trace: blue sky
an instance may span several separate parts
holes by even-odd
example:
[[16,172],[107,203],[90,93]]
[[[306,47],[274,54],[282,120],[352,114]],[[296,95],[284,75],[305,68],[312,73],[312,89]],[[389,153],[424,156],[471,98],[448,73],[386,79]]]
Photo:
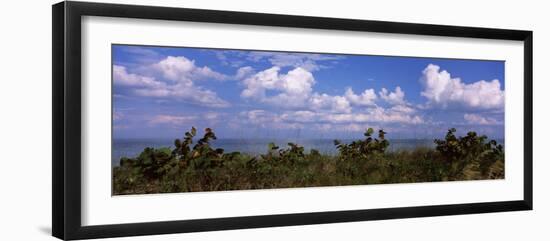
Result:
[[178,138],[192,126],[202,129],[208,127],[213,128],[219,138],[359,138],[367,127],[382,128],[388,132],[388,138],[426,138],[443,137],[448,128],[456,127],[461,135],[470,129],[494,138],[504,138],[504,62],[498,61],[328,54],[185,48],[113,45],[113,138]]

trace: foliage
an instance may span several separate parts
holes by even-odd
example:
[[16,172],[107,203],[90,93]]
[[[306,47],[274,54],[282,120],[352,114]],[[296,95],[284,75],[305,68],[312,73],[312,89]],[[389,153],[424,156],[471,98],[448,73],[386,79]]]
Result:
[[440,152],[443,158],[444,164],[449,173],[449,178],[458,180],[466,178],[466,176],[475,173],[483,178],[493,177],[498,178],[503,178],[504,172],[503,168],[504,154],[504,148],[494,140],[488,141],[485,135],[478,136],[476,132],[468,132],[465,137],[455,137],[456,128],[450,128],[447,133],[444,140],[437,139],[433,141],[436,145],[436,150]]
[[288,143],[286,149],[269,142],[266,154],[255,156],[237,152],[225,153],[223,149],[211,147],[211,142],[217,138],[212,129],[206,128],[202,137],[195,144],[193,139],[197,136],[197,131],[194,127],[189,131],[184,133],[183,139],[175,139],[173,148],[145,148],[136,158],[121,158],[119,166],[113,168],[113,195],[126,194],[256,189],[322,186],[423,182],[461,180],[498,179],[504,178],[504,148],[493,140],[488,141],[486,136],[479,136],[474,132],[470,132],[464,137],[455,136],[456,130],[451,128],[443,140],[435,139],[435,149],[419,148],[409,151],[387,152],[390,142],[385,138],[386,132],[379,130],[377,138],[373,137],[374,129],[368,128],[364,134],[365,138],[347,144],[337,140],[333,141],[339,153],[334,156],[321,154],[318,150],[312,149],[307,152],[304,147],[294,143]]
[[359,158],[366,158],[370,155],[378,153],[384,153],[389,144],[389,142],[385,138],[386,131],[385,133],[381,128],[378,133],[378,138],[371,138],[374,131],[372,128],[368,128],[364,134],[366,138],[365,140],[360,140],[354,141],[350,144],[345,144],[338,140],[335,140],[334,143],[339,151],[340,153],[340,158],[344,160],[353,160]]

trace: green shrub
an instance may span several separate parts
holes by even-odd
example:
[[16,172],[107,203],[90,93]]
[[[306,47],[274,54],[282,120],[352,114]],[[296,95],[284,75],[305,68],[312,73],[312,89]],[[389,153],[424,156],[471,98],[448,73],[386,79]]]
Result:
[[483,179],[491,175],[502,177],[504,176],[504,171],[497,168],[495,163],[499,162],[504,163],[504,148],[494,140],[487,141],[487,137],[484,135],[478,136],[476,132],[468,132],[465,137],[455,137],[456,129],[451,127],[447,133],[444,140],[437,139],[433,141],[436,145],[436,149],[441,155],[447,172],[450,179],[455,180],[465,179],[466,177]]
[[417,148],[413,150],[387,151],[390,143],[385,137],[386,132],[379,130],[377,138],[373,137],[374,129],[368,128],[364,134],[365,138],[347,144],[334,140],[338,155],[322,155],[318,150],[312,149],[307,154],[303,146],[293,143],[288,143],[286,148],[281,148],[273,143],[269,143],[265,154],[252,156],[238,152],[224,153],[223,149],[211,147],[211,142],[217,138],[212,129],[206,128],[202,137],[195,144],[193,139],[197,136],[197,130],[193,127],[180,139],[175,139],[173,148],[146,148],[135,158],[122,157],[119,166],[113,168],[113,194],[126,194],[149,193],[205,191],[323,186],[376,184],[383,183],[403,183],[459,180],[504,179],[504,147],[493,140],[487,141],[487,136],[479,136],[474,132],[469,132],[465,137],[457,137],[455,128],[450,129],[443,140],[435,139],[436,148]]
[[374,131],[372,128],[368,128],[364,134],[366,140],[358,140],[348,144],[343,143],[339,140],[335,140],[334,142],[340,154],[340,157],[345,160],[360,158],[367,158],[369,155],[379,153],[384,153],[388,146],[389,146],[389,142],[385,138],[386,131],[379,130],[377,139],[371,137]]

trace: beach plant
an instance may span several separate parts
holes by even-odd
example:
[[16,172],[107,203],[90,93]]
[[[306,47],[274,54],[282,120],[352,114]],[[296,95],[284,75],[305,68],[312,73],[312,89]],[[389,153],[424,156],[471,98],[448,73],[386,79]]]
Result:
[[294,143],[290,142],[286,144],[290,147],[288,148],[279,150],[279,155],[282,162],[294,163],[298,161],[302,160],[305,158],[304,147]]
[[179,139],[174,140],[174,146],[158,148],[147,147],[138,155],[132,158],[126,157],[121,158],[119,165],[113,168],[112,176],[113,184],[113,194],[124,194],[203,191],[276,188],[374,184],[387,183],[404,183],[461,180],[504,179],[504,147],[496,142],[474,132],[469,132],[464,136],[457,136],[454,128],[449,129],[444,138],[434,140],[435,148],[419,147],[409,150],[387,151],[390,143],[386,138],[387,133],[383,130],[376,131],[372,128],[367,128],[362,139],[347,143],[337,140],[333,141],[338,154],[333,155],[323,154],[313,148],[307,153],[303,145],[291,142],[284,147],[280,147],[274,143],[269,143],[264,154],[254,155],[238,152],[225,153],[223,149],[214,147],[217,137],[212,129],[206,128],[201,138],[195,140],[199,132],[194,126]]
[[345,144],[339,140],[334,140],[334,144],[337,148],[340,154],[341,159],[346,160],[350,160],[360,158],[367,158],[369,155],[378,153],[379,154],[384,153],[390,144],[385,138],[386,131],[385,133],[381,128],[378,132],[378,138],[373,138],[372,135],[374,132],[374,128],[369,128],[364,132],[365,140],[358,140],[354,141],[349,144]]
[[271,162],[279,159],[278,150],[279,150],[279,146],[272,142],[269,142],[267,146],[267,153],[265,154],[260,155],[262,159]]
[[494,140],[487,141],[487,136],[483,135],[479,136],[476,132],[470,131],[464,136],[455,136],[456,129],[451,127],[448,131],[444,139],[435,139],[436,149],[441,155],[441,158],[446,168],[445,168],[450,179],[457,180],[473,172],[480,172],[480,177],[483,178],[489,175],[504,176],[503,170],[500,174],[496,162],[504,163],[504,148]]

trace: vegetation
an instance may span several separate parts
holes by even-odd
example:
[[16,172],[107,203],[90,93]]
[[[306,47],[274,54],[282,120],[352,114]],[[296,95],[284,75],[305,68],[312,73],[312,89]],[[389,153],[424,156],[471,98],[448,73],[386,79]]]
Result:
[[314,149],[306,153],[303,146],[289,142],[287,148],[281,148],[270,142],[264,155],[254,156],[237,152],[225,153],[223,149],[214,149],[211,145],[211,141],[216,139],[215,133],[209,128],[205,129],[204,134],[193,146],[193,138],[198,134],[194,126],[183,138],[174,140],[174,148],[145,148],[141,154],[135,158],[121,158],[119,166],[113,168],[113,195],[126,194],[209,191],[301,187],[402,183],[466,180],[497,179],[504,179],[504,147],[493,140],[488,141],[486,136],[479,136],[474,132],[469,132],[465,137],[457,137],[455,128],[450,129],[444,139],[434,139],[435,149],[421,148],[391,152],[386,151],[390,144],[383,130],[379,130],[377,138],[373,137],[374,130],[370,128],[364,133],[365,139],[346,144],[335,139],[334,143],[339,152],[336,156],[324,155]]

